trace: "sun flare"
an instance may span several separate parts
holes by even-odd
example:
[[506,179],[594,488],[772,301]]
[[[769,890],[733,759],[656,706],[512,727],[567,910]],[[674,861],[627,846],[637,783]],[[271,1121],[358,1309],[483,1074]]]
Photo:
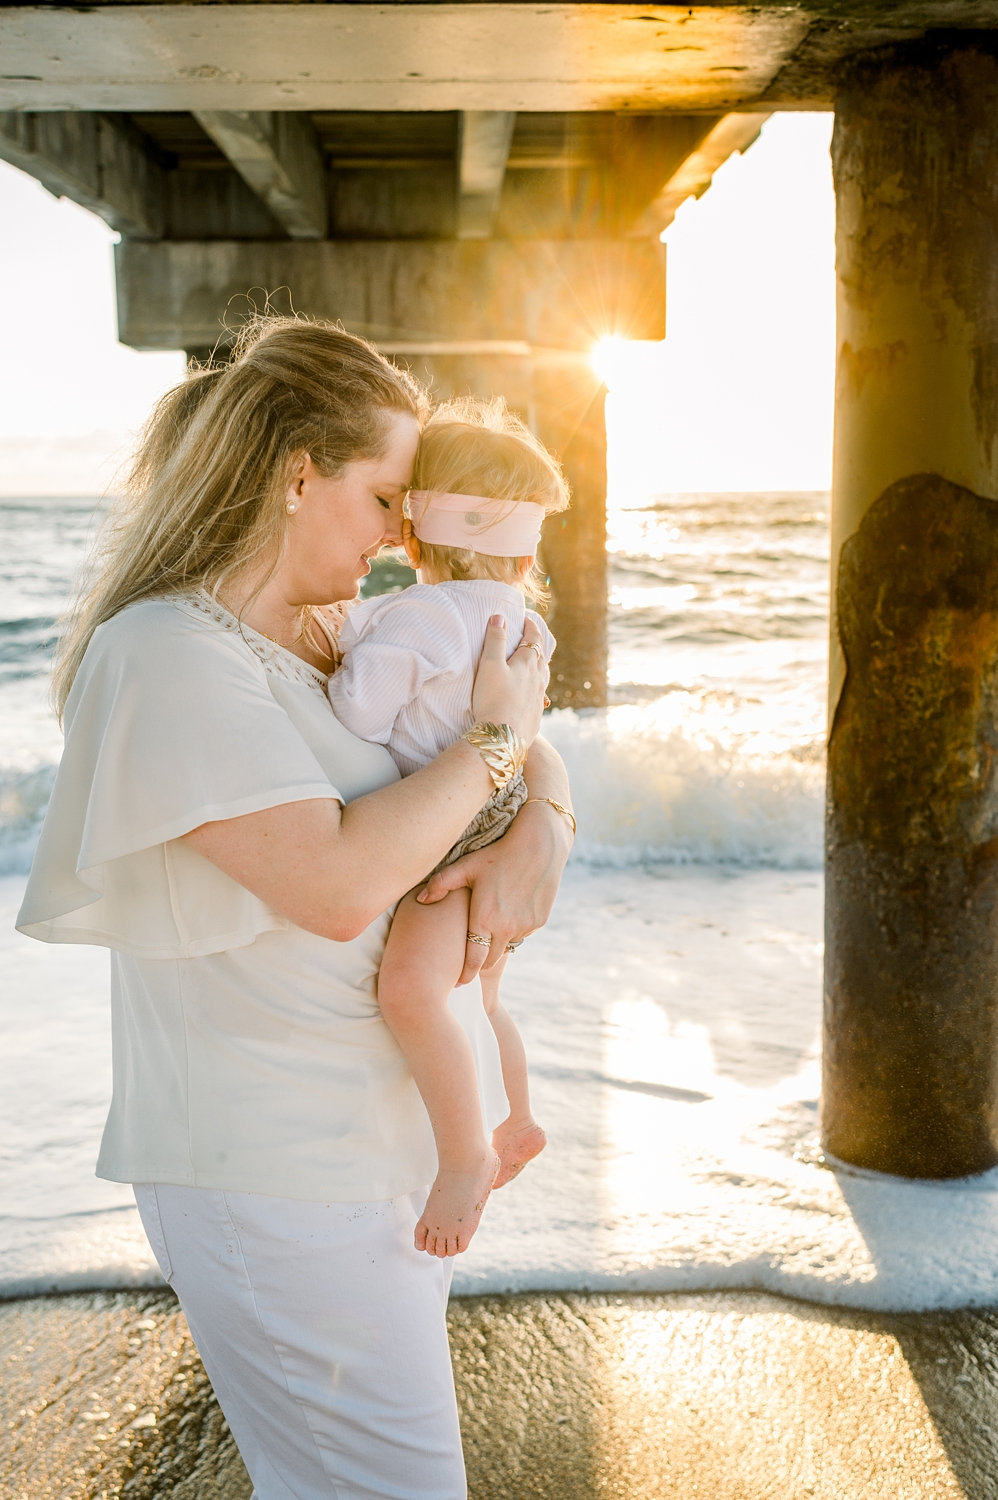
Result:
[[590,356],[592,366],[598,376],[611,391],[629,369],[632,362],[628,358],[633,346],[632,342],[618,335],[611,335],[601,338],[593,347]]

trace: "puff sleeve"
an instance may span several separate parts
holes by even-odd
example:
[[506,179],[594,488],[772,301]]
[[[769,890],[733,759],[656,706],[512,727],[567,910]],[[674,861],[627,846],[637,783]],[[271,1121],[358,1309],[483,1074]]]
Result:
[[96,944],[144,958],[184,958],[245,946],[262,932],[292,925],[178,838],[201,824],[304,799],[340,797],[313,751],[269,688],[265,668],[240,639],[162,599],[125,608],[95,632],[66,705],[65,746],[18,922],[19,930],[45,941]]

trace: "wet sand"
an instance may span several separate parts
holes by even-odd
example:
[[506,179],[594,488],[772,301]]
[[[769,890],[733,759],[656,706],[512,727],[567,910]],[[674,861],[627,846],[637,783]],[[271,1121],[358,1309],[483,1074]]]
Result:
[[[541,1295],[455,1299],[450,1321],[472,1500],[790,1500],[813,1496],[821,1500],[994,1500],[998,1495],[998,1311],[889,1315],[859,1314],[795,1303],[757,1292],[625,1296]],[[167,1291],[74,1294],[0,1303],[0,1372],[5,1434],[0,1460],[1,1500],[248,1500],[250,1487],[172,1295]]]

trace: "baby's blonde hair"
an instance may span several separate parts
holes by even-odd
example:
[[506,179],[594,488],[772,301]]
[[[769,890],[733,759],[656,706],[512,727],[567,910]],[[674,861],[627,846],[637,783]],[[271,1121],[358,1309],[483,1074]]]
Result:
[[[416,460],[413,489],[472,495],[510,503],[524,501],[540,505],[546,515],[568,508],[571,493],[558,462],[500,396],[487,401],[468,396],[440,404],[424,427]],[[545,577],[535,562],[525,576],[519,558],[496,556],[483,551],[420,542],[421,561],[439,575],[457,580],[488,579],[520,587],[541,605],[548,601]]]

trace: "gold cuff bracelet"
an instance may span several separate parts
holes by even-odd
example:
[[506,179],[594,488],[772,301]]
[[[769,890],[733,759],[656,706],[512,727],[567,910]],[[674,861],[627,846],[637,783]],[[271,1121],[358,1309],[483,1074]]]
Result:
[[502,790],[521,772],[526,758],[526,750],[516,731],[508,724],[496,724],[484,721],[475,724],[461,736],[481,754],[496,790]]

